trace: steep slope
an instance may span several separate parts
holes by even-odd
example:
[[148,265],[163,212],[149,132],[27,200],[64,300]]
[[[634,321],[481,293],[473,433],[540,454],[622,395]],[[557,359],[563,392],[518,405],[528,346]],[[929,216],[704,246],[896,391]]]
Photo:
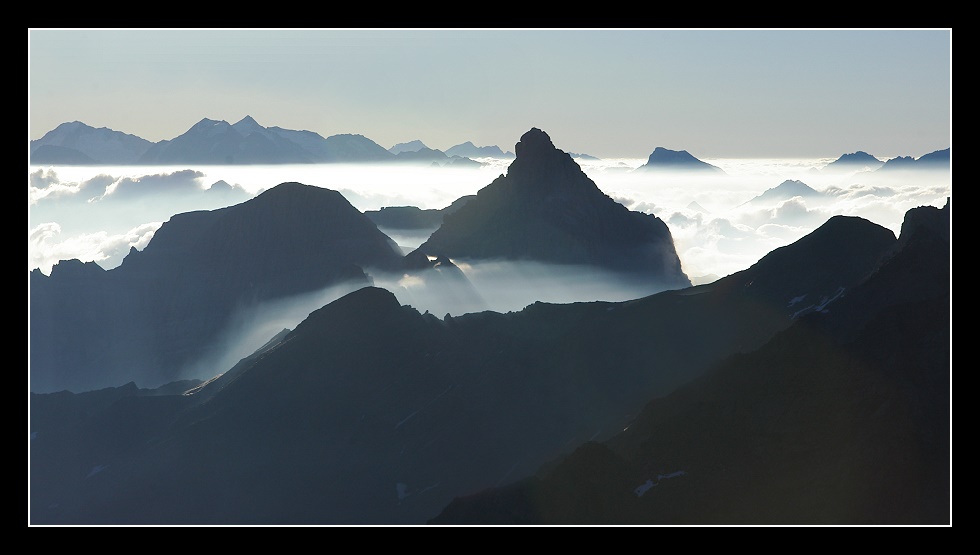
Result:
[[668,227],[655,216],[631,211],[602,193],[567,153],[556,148],[547,133],[532,127],[515,146],[516,158],[509,167],[506,175],[502,175],[478,192],[476,197],[455,213],[446,216],[442,224],[418,250],[428,255],[475,260],[504,259],[587,265],[624,273],[659,285],[661,289],[687,286],[691,283],[682,271]]
[[[731,353],[751,351],[791,324],[799,308],[790,301],[802,292],[815,295],[850,288],[896,246],[891,232],[863,219],[838,218],[829,222],[810,238],[770,254],[753,267],[707,286],[682,289],[622,303],[535,304],[515,313],[482,312],[440,319],[400,304],[389,291],[365,286],[313,312],[302,323],[220,377],[177,399],[134,397],[94,407],[63,434],[38,433],[32,440],[32,520],[39,523],[110,524],[420,524],[433,517],[455,497],[517,480],[589,440],[605,441],[627,426],[651,397],[667,394]],[[71,400],[71,395],[49,394],[39,408]],[[124,430],[105,423],[122,415],[127,419]],[[816,259],[826,271],[812,271]]]
[[699,379],[662,398],[654,399],[627,429],[605,443],[585,443],[571,455],[541,469],[536,476],[511,485],[455,499],[431,524],[732,524],[929,525],[951,524],[950,465],[951,338],[949,204],[942,210],[926,207],[909,210],[898,247],[868,278],[827,309],[805,316],[756,351],[728,358]]
[[133,381],[144,387],[176,379],[184,368],[212,347],[235,313],[262,302],[319,290],[328,286],[350,282],[362,285],[370,282],[364,268],[394,268],[401,264],[401,254],[392,241],[336,191],[295,183],[283,183],[241,204],[217,210],[177,214],[161,227],[143,251],[132,250],[119,267],[104,272],[95,264],[60,262],[48,277],[36,271],[30,277],[30,387],[34,392],[68,389],[79,391]]

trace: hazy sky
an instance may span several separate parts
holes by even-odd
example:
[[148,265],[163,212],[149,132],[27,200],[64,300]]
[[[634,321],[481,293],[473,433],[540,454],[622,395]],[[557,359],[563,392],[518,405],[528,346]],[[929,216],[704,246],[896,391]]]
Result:
[[657,146],[689,152],[698,158],[777,157],[832,157],[862,149],[880,159],[920,155],[951,146],[951,29],[843,29],[839,30],[523,29],[29,29],[29,140],[37,139],[64,122],[75,121],[133,134],[154,142],[177,137],[203,118],[235,122],[249,114],[263,126],[314,131],[325,137],[345,133],[361,134],[385,147],[417,139],[441,151],[466,141],[512,151],[520,136],[533,126],[545,130],[561,150],[603,157],[646,158]]

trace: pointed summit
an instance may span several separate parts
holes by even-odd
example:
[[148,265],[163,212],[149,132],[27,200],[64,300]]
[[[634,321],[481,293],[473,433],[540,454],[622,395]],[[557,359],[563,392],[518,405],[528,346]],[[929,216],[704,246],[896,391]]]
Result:
[[669,287],[690,285],[690,281],[682,271],[669,230],[662,220],[653,215],[632,212],[603,193],[567,153],[555,147],[547,133],[537,128],[533,128],[523,135],[515,147],[516,157],[507,172],[479,191],[477,195],[459,210],[445,217],[443,223],[418,250],[428,255],[454,258],[524,260],[593,266],[597,268],[626,273]]
[[250,116],[246,115],[243,119],[232,125],[233,128],[244,136],[245,136],[253,132],[266,130]]

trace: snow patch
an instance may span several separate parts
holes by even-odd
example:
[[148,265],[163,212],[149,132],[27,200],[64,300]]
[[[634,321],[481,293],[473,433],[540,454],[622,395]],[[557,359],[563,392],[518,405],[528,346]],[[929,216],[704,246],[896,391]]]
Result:
[[658,474],[655,479],[649,479],[644,483],[632,490],[637,497],[642,497],[647,491],[656,486],[658,486],[661,480],[674,478],[686,475],[686,471],[681,470],[665,474]]

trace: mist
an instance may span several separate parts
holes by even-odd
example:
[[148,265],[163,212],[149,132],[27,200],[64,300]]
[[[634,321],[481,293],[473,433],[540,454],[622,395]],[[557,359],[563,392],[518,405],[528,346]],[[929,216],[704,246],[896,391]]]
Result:
[[[229,323],[222,332],[220,337],[211,345],[210,351],[195,361],[186,365],[180,372],[180,379],[195,379],[208,380],[230,369],[242,359],[254,353],[282,330],[292,330],[315,310],[365,286],[363,282],[349,282],[333,285],[317,291],[288,297],[241,308],[229,317]],[[148,384],[152,387],[164,384]]]
[[[416,206],[423,209],[443,209],[461,196],[474,194],[506,171],[511,160],[480,158],[481,168],[432,167],[418,164],[350,164],[171,167],[122,166],[118,167],[59,166],[32,168],[29,183],[29,270],[37,268],[47,274],[56,260],[70,258],[96,262],[107,269],[117,266],[131,247],[142,249],[152,238],[152,232],[176,213],[193,210],[210,210],[241,202],[266,189],[290,180],[337,190],[355,207],[363,212],[389,206]],[[743,270],[772,250],[798,240],[834,215],[860,216],[899,233],[904,213],[910,208],[926,205],[941,207],[951,195],[951,171],[860,171],[847,173],[822,171],[833,159],[703,159],[725,173],[708,175],[677,172],[635,172],[644,159],[576,159],[579,165],[604,193],[632,210],[656,215],[669,226],[684,271],[695,283]],[[762,194],[788,180],[799,180],[819,194],[811,196],[757,200]],[[433,229],[381,229],[407,252],[422,243]]]

